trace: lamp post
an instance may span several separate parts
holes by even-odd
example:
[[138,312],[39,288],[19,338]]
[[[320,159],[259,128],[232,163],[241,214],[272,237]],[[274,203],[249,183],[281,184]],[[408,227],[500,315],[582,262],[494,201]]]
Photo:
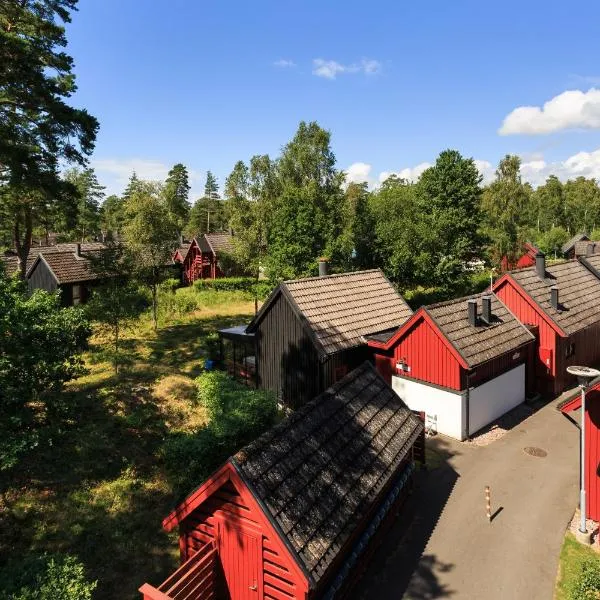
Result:
[[599,370],[583,366],[570,366],[566,368],[568,373],[577,377],[578,382],[581,392],[581,441],[580,445],[581,451],[580,468],[581,472],[580,476],[581,480],[580,487],[580,523],[579,532],[582,534],[587,534],[587,527],[586,523],[587,519],[586,504],[585,473],[585,399],[586,401],[585,391],[591,381],[600,375]]

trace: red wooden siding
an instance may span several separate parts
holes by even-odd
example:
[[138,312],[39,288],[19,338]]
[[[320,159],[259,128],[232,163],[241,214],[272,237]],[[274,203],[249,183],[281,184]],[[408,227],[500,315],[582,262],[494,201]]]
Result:
[[557,389],[561,390],[577,384],[575,378],[566,373],[566,367],[573,365],[584,365],[596,367],[600,366],[600,323],[594,323],[577,332],[566,338],[558,338],[555,358],[556,366],[556,375]]
[[460,366],[456,358],[448,347],[447,343],[436,328],[422,317],[417,319],[394,346],[394,372],[396,362],[404,361],[410,368],[410,372],[397,373],[406,377],[417,379],[452,389],[461,390]]
[[501,264],[501,268],[502,272],[529,267],[535,265],[535,256],[537,252],[536,248],[527,243],[523,247],[523,254],[514,263],[510,263],[506,255],[502,257]]
[[555,380],[557,369],[556,361],[557,341],[560,337],[548,322],[540,308],[519,289],[515,285],[509,278],[508,278],[500,281],[498,285],[494,287],[494,291],[498,297],[513,313],[520,322],[526,325],[535,325],[538,329],[538,349],[535,364],[535,375],[538,380],[538,388],[541,393],[560,391]]
[[[180,527],[181,546],[185,553],[183,560],[205,544],[213,540],[217,543],[225,580],[221,585],[227,586],[222,590],[233,600],[245,600],[245,593],[249,592],[248,598],[270,600],[305,600],[308,582],[300,579],[292,558],[266,522],[266,517],[255,505],[248,491],[238,489],[230,479],[214,492],[184,519]],[[248,589],[254,585],[245,581],[256,578],[257,590],[263,589],[263,597]]]
[[587,395],[586,402],[586,455],[587,460],[586,469],[586,486],[588,502],[588,517],[596,521],[600,521],[600,392],[596,390]]

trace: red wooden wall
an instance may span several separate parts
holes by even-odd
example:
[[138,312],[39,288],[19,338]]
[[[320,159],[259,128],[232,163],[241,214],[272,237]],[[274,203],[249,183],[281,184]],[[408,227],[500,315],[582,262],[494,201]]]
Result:
[[389,365],[391,361],[392,373],[396,371],[395,364],[403,360],[410,368],[410,372],[400,372],[396,374],[457,390],[461,390],[461,369],[460,365],[437,330],[421,316],[415,320],[412,326],[405,331],[400,339],[395,343],[391,360],[385,360],[383,351],[378,359],[379,350],[376,350],[375,364],[384,377],[390,378]]
[[[226,586],[231,597],[244,598],[243,593],[248,592],[248,597],[254,600],[259,597],[265,600],[305,600],[308,582],[299,578],[292,559],[280,541],[266,524],[264,515],[257,507],[246,489],[237,489],[230,480],[214,492],[180,524],[180,548],[183,561],[203,545],[212,540],[216,540]],[[258,596],[251,588],[255,579],[257,588],[264,590],[264,596]]]
[[[538,390],[542,393],[557,393],[562,391],[560,379],[556,381],[557,366],[556,355],[559,336],[543,317],[540,310],[534,302],[530,299],[508,279],[500,280],[499,285],[494,285],[494,291],[498,297],[511,311],[522,324],[537,326],[539,335],[537,354],[535,362],[535,375],[538,381]],[[549,360],[550,366],[547,366],[546,360]]]
[[587,394],[586,401],[586,485],[588,505],[588,517],[596,521],[600,521],[600,391],[595,390]]

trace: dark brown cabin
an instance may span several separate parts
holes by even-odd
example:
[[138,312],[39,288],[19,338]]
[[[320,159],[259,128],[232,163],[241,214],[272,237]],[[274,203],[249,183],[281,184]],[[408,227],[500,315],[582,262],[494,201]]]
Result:
[[275,289],[247,328],[247,332],[255,335],[257,380],[258,386],[275,392],[279,400],[288,406],[296,407],[310,401],[369,357],[365,335],[400,326],[413,312],[380,270],[369,270],[283,282]]
[[364,570],[383,533],[397,518],[405,498],[412,486],[414,460],[423,458],[416,449],[422,443],[423,425],[369,363],[364,363],[321,395],[301,408],[232,457],[162,522],[167,532],[178,528],[182,567],[158,587],[146,584],[139,589],[145,600],[219,600],[310,600],[319,598],[336,599],[347,597]]

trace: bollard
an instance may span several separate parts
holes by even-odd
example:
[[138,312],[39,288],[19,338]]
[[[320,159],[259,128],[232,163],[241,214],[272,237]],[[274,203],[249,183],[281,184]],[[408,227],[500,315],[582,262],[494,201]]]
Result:
[[486,515],[488,519],[489,520],[487,521],[491,523],[491,506],[490,491],[490,487],[486,485],[485,489],[486,509]]

